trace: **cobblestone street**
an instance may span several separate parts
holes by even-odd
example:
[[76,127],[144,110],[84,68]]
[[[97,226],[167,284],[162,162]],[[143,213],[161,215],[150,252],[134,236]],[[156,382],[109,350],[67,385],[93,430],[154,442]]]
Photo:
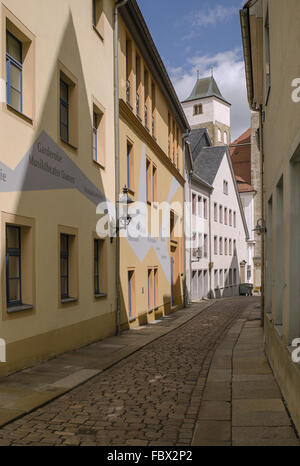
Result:
[[[209,427],[202,422],[222,422],[217,425],[210,424],[222,444],[232,444],[234,428],[231,417],[230,403],[232,396],[232,381],[227,378],[225,371],[231,366],[232,351],[224,340],[228,330],[231,343],[235,343],[241,330],[241,316],[247,312],[256,312],[256,318],[249,322],[249,330],[258,330],[257,319],[259,315],[258,306],[259,298],[235,298],[221,301],[206,309],[187,323],[153,342],[77,388],[31,413],[7,425],[0,430],[0,445],[181,445],[202,444],[201,437],[205,438]],[[288,444],[299,444],[285,410],[277,424],[272,421],[271,426],[281,428],[280,435],[287,439]],[[216,370],[218,378],[213,379],[214,373],[207,377],[217,348],[225,355]],[[273,381],[273,398],[281,398],[276,385]],[[260,373],[272,378],[269,367]],[[213,396],[208,396],[201,406],[204,390]],[[213,418],[206,415],[211,408],[214,412]],[[199,424],[199,413],[201,418],[201,409],[205,413]],[[220,425],[222,433],[218,434]],[[277,405],[277,415],[280,411]]]

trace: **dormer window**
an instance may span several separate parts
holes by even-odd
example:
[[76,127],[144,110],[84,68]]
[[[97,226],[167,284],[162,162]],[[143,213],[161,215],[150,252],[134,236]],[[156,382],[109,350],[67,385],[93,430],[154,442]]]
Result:
[[203,108],[202,104],[197,104],[199,105],[194,105],[194,115],[198,115],[203,114]]

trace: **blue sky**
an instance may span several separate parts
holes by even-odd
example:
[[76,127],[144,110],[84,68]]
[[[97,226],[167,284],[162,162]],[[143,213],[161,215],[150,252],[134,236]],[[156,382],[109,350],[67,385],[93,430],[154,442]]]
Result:
[[239,10],[244,2],[236,0],[137,0],[159,52],[165,64],[180,99],[182,100],[189,95],[195,83],[198,69],[201,77],[209,76],[211,67],[214,66],[214,75],[224,97],[232,103],[231,117],[232,135],[232,141],[250,126],[250,113],[247,100],[239,14]]

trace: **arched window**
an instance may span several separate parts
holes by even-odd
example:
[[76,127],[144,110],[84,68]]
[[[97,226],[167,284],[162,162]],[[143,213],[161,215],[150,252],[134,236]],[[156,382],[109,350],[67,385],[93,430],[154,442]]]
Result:
[[228,135],[226,131],[224,133],[224,142],[227,146],[228,142]]
[[218,129],[218,141],[221,142],[222,142],[221,131],[222,130]]

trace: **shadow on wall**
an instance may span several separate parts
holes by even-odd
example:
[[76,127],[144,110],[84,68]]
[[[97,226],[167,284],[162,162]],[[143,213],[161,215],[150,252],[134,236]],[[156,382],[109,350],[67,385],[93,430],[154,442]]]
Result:
[[[71,318],[70,323],[87,321],[85,305],[93,302],[94,292],[92,267],[93,261],[93,250],[92,231],[96,231],[96,224],[99,219],[96,214],[96,206],[104,197],[103,183],[100,169],[95,167],[92,158],[92,119],[91,98],[87,92],[81,58],[72,16],[70,12],[55,61],[50,79],[47,83],[48,89],[44,103],[37,116],[38,125],[34,129],[32,139],[32,150],[23,161],[24,154],[19,154],[19,164],[22,169],[20,184],[17,189],[19,196],[13,210],[17,215],[34,219],[34,229],[32,255],[28,266],[21,269],[22,286],[29,288],[21,293],[31,297],[32,309],[14,313],[7,313],[6,301],[3,294],[3,319],[23,322],[26,317],[35,316],[40,318],[35,328],[40,327],[41,334],[57,329],[58,321],[60,326],[67,322],[68,317],[58,313],[74,312],[77,317]],[[61,304],[60,293],[58,224],[78,229],[78,246],[79,250],[77,302]],[[78,133],[74,135],[77,149],[61,141],[59,135],[59,110],[60,88],[59,84],[60,74],[65,72],[65,66],[71,70],[76,76],[78,106],[77,110],[78,120],[72,123],[78,127]],[[39,347],[39,360],[87,343],[84,329],[77,328],[74,334],[67,336],[65,345],[62,341],[58,351],[55,337]],[[112,283],[108,283],[107,298],[111,300],[114,289],[115,279]],[[39,151],[37,144],[39,137],[43,146],[50,150],[43,153]],[[114,260],[107,260],[110,277],[114,268]],[[28,274],[32,275],[34,284],[30,290]],[[5,261],[2,261],[2,277],[6,274]],[[96,327],[91,333],[93,340],[97,339]],[[7,360],[10,361],[10,344],[7,348]],[[16,175],[12,172],[12,178],[16,184]],[[31,357],[35,354],[36,348],[32,348]],[[32,163],[32,154],[36,160],[36,164]],[[76,191],[81,191],[80,198],[76,195]],[[83,251],[87,251],[88,257],[84,257]],[[102,313],[100,303],[98,317]],[[52,259],[55,254],[58,260]],[[24,153],[29,149],[25,148]]]
[[[157,305],[157,307],[148,311],[144,309],[142,310],[136,309],[136,315],[134,321],[138,325],[142,326],[166,316],[172,312],[176,309],[184,306],[184,302],[181,290],[180,275],[174,283],[173,294],[173,307],[172,304],[172,299],[171,292],[167,295],[163,295],[162,299],[162,303]],[[128,307],[128,303],[125,301],[123,293],[121,289],[121,329],[124,330],[130,328],[130,322],[129,317],[127,311]]]
[[[235,296],[239,296],[239,285],[241,282],[241,269],[239,260],[237,254],[237,250],[235,250],[232,259],[231,263],[227,271],[227,275],[226,280],[224,278],[224,287],[218,287],[211,291],[212,296],[216,298],[222,298]],[[237,284],[233,284],[234,282],[234,269],[236,269],[237,277]],[[229,270],[232,269],[231,279],[230,281]],[[225,270],[223,269],[223,275]],[[218,279],[219,282],[219,276]]]

